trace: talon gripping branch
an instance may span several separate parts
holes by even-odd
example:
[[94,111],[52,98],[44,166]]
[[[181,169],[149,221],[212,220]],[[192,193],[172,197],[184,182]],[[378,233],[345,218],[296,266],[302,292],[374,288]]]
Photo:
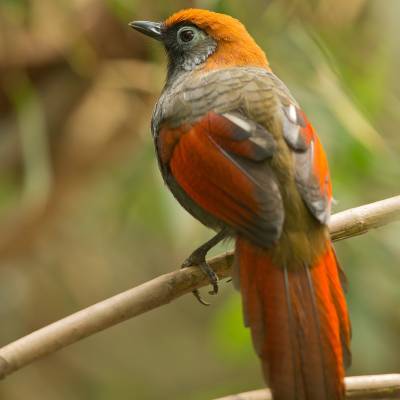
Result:
[[343,291],[345,280],[334,253],[327,228],[332,198],[331,185],[326,156],[316,133],[303,111],[285,86],[272,72],[264,53],[239,21],[229,16],[198,9],[188,9],[176,13],[162,23],[139,21],[130,24],[133,28],[162,42],[167,51],[169,63],[166,84],[153,114],[152,129],[160,167],[164,180],[180,204],[203,224],[236,239],[235,282],[242,293],[245,324],[250,327],[255,350],[260,358],[265,378],[270,386],[275,400],[338,400],[344,398],[344,367],[350,363],[350,324]]

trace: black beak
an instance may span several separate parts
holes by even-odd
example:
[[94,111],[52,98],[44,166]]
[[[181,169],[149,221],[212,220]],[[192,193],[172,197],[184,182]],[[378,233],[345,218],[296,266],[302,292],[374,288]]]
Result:
[[144,34],[157,40],[161,41],[162,37],[162,28],[163,24],[158,22],[142,21],[134,21],[129,23],[129,26],[138,31]]

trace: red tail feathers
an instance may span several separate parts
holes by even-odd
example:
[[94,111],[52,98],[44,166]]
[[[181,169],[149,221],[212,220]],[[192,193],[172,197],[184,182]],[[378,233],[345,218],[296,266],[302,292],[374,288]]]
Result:
[[246,325],[250,327],[255,348],[261,360],[265,378],[269,383],[275,400],[338,400],[344,398],[344,367],[349,361],[350,326],[343,291],[339,277],[339,267],[333,250],[329,242],[325,251],[311,268],[303,265],[290,269],[273,265],[268,252],[239,237],[236,243],[236,252]]

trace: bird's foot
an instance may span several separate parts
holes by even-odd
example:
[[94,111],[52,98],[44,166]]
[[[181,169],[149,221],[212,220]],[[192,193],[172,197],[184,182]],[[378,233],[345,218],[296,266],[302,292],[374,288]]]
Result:
[[[208,278],[209,281],[213,289],[208,293],[215,296],[218,292],[218,282],[219,280],[217,275],[214,271],[209,265],[206,260],[206,256],[207,252],[204,248],[200,247],[193,252],[184,262],[180,268],[186,268],[192,266],[198,266]],[[200,303],[207,306],[211,304],[207,302],[202,298],[198,289],[192,291],[193,294]]]

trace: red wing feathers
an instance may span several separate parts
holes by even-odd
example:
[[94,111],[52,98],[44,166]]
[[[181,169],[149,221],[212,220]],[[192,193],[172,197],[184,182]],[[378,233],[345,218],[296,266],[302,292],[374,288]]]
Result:
[[265,163],[260,167],[264,171],[262,183],[258,180],[258,175],[253,173],[248,164],[249,161],[258,163],[270,157],[275,147],[272,137],[264,128],[233,113],[221,115],[210,113],[191,126],[187,126],[176,129],[162,128],[159,135],[158,144],[161,162],[169,168],[171,174],[187,195],[204,210],[265,247],[269,246],[279,238],[283,222],[283,208],[279,190],[269,166]]

